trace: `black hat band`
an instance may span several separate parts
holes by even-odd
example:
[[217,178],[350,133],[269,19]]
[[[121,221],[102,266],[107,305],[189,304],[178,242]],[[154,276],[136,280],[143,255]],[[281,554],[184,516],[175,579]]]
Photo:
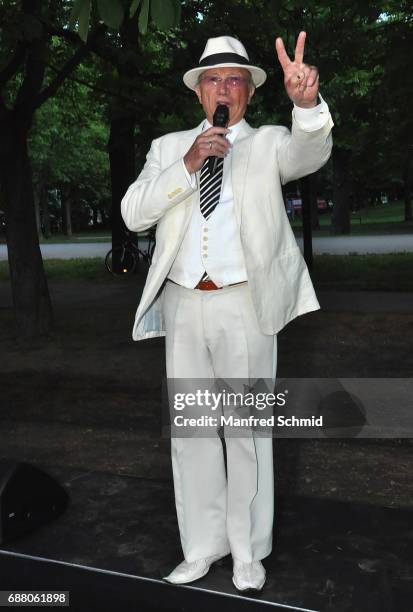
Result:
[[234,63],[248,65],[250,64],[249,60],[242,56],[235,53],[218,53],[216,54],[212,54],[206,57],[199,62],[200,67],[208,66],[212,66],[217,64],[226,63]]

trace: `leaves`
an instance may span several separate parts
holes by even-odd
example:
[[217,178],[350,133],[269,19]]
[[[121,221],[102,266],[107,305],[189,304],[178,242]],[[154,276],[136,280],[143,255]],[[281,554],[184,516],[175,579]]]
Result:
[[142,6],[139,17],[139,31],[141,34],[145,34],[147,30],[149,14],[149,0],[143,0]]
[[90,17],[91,7],[91,0],[75,0],[70,17],[69,23],[69,27],[73,28],[78,21],[78,32],[79,36],[83,42],[86,42],[88,33]]
[[175,27],[179,24],[180,16],[180,2],[176,0],[151,0],[151,17],[157,27],[162,30],[166,30]]
[[[54,97],[50,99],[37,111],[30,137],[30,148],[32,161],[34,184],[36,188],[43,183],[47,184],[50,190],[59,190],[76,191],[80,197],[93,206],[109,199],[109,163],[107,153],[107,145],[109,134],[109,128],[104,116],[104,104],[84,85],[68,81],[64,84]],[[79,72],[83,79],[91,79],[94,68],[80,67]]]
[[173,7],[175,18],[175,19],[174,23],[172,27],[176,27],[179,26],[181,19],[181,4],[180,0],[170,0],[171,3]]
[[[139,29],[139,33],[143,35],[147,33],[149,18],[149,13],[156,27],[161,30],[167,30],[179,25],[181,17],[181,5],[180,0],[131,0],[128,14],[130,19],[134,16],[141,5],[138,23]],[[124,6],[121,0],[96,0],[99,15],[103,22],[110,28],[118,31],[124,21],[125,15]],[[69,27],[74,28],[77,22],[79,37],[86,43],[89,27],[92,0],[74,0],[69,22]]]
[[104,23],[110,28],[117,30],[119,29],[123,21],[124,17],[124,12],[123,7],[120,0],[97,0],[97,5],[99,14]]
[[130,7],[129,13],[129,17],[132,18],[135,14],[139,6],[140,2],[140,0],[133,0]]

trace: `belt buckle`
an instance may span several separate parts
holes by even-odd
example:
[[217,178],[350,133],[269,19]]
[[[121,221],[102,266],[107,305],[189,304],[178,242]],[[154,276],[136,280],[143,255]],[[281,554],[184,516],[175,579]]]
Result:
[[203,281],[201,280],[196,287],[196,289],[205,290],[209,291],[210,290],[216,290],[221,288],[217,286],[216,286],[214,282],[211,280],[207,280]]

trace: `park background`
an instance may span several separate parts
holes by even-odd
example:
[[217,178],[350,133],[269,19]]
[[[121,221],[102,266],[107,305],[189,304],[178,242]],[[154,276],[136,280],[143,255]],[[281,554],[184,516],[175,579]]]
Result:
[[[195,126],[202,118],[202,110],[182,81],[182,74],[197,63],[208,37],[229,34],[242,39],[253,62],[265,69],[269,77],[248,108],[247,119],[252,125],[291,124],[291,103],[286,96],[273,43],[281,35],[291,55],[299,30],[307,31],[305,61],[320,67],[320,90],[335,120],[333,158],[315,175],[286,187],[286,198],[306,188],[310,198],[312,237],[343,241],[345,254],[337,255],[315,248],[311,272],[323,310],[296,320],[279,334],[279,377],[318,377],[409,378],[413,370],[413,224],[412,220],[413,76],[410,66],[413,22],[408,1],[327,2],[323,1],[230,0],[223,2],[196,0],[28,1],[3,0],[0,5],[0,239],[4,261],[0,262],[1,412],[1,456],[28,461],[47,469],[70,485],[72,475],[83,471],[171,482],[168,440],[160,438],[161,384],[164,374],[163,338],[133,344],[131,334],[134,313],[148,271],[143,260],[134,275],[123,278],[111,276],[104,267],[104,251],[124,240],[119,201],[141,170],[152,139],[165,133]],[[410,439],[279,441],[276,470],[278,494],[409,510],[412,503],[412,448]],[[103,244],[103,257],[42,258],[40,247],[59,244]],[[374,547],[391,550],[392,533],[384,546],[371,535],[372,559],[379,554]],[[392,253],[393,239],[402,237],[411,246]],[[302,234],[301,215],[292,221],[298,239]],[[333,204],[328,210],[318,210],[317,197]],[[362,246],[375,235],[377,250]],[[134,562],[136,556],[131,546],[124,554]],[[177,536],[171,523],[170,541]],[[354,250],[352,238],[361,239]]]

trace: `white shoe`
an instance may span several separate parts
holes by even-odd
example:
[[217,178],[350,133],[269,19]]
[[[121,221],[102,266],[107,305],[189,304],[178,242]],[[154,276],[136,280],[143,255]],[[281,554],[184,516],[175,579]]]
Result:
[[163,578],[165,580],[173,584],[185,584],[199,579],[206,575],[210,568],[211,564],[228,555],[228,553],[223,554],[219,554],[204,558],[191,562],[183,561],[167,576]]
[[265,569],[260,561],[254,561],[249,563],[243,562],[238,559],[234,558],[233,575],[232,579],[235,586],[239,591],[260,591],[265,583],[266,575]]

